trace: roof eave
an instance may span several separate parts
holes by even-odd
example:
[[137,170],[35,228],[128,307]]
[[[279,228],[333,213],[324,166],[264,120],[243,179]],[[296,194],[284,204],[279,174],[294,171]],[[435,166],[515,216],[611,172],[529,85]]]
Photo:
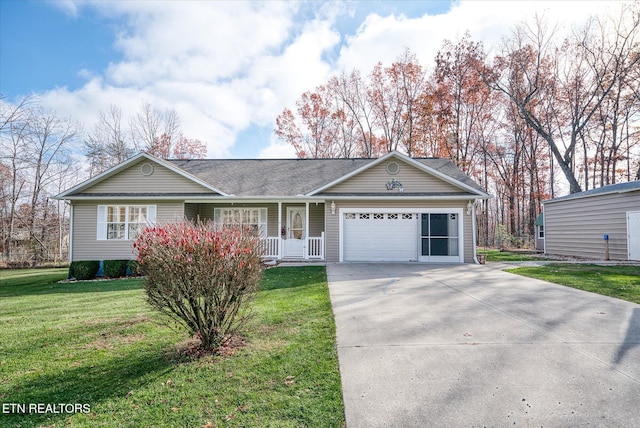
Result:
[[120,172],[137,162],[142,158],[155,162],[180,175],[206,188],[223,196],[227,196],[227,194],[194,176],[168,162],[144,152],[140,152],[119,164],[114,166],[91,178],[51,198],[57,200],[70,200],[72,196]]
[[383,162],[392,157],[396,157],[405,162],[410,164],[419,169],[435,176],[452,185],[470,192],[477,196],[478,198],[487,199],[491,197],[488,194],[465,184],[449,176],[396,151],[392,151],[381,157],[372,161],[353,171],[319,188],[307,193],[307,196],[315,195],[325,190],[345,181],[354,176]]
[[565,196],[544,201],[542,201],[542,204],[553,203],[571,200],[582,199],[592,197],[608,195],[617,194],[627,193],[636,191],[640,191],[640,188],[632,188],[630,189],[616,190],[584,195],[575,196],[569,195]]

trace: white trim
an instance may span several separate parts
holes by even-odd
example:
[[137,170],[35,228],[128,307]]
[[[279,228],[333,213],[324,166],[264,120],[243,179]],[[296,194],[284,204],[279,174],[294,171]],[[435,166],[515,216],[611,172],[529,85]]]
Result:
[[640,192],[640,187],[635,187],[635,188],[619,190],[604,191],[590,194],[580,195],[580,193],[585,193],[590,191],[599,189],[601,188],[591,189],[575,194],[572,194],[548,200],[542,202],[542,204],[555,203],[561,202],[581,199],[615,194],[620,194],[632,192]]
[[[337,212],[339,223],[339,262],[344,262],[344,214],[353,213],[396,213],[426,214],[437,213],[458,214],[459,230],[459,256],[453,256],[458,259],[455,263],[464,263],[464,208],[441,207],[431,208],[396,208],[390,207],[378,208],[374,207],[360,208],[340,207]],[[421,236],[416,233],[416,246],[419,246],[419,239]],[[418,260],[421,258],[418,250],[417,255]],[[451,262],[443,259],[442,262]]]
[[141,152],[132,157],[73,187],[51,198],[54,199],[70,199],[69,196],[82,191],[126,169],[131,165],[143,158],[156,163],[206,188],[223,196],[228,196],[227,194],[181,169],[175,166],[170,163],[143,152]]
[[[636,259],[632,259],[631,256],[631,245],[630,247],[631,239],[631,232],[629,227],[632,214],[636,214],[640,216],[640,211],[627,211],[626,214],[626,223],[627,229],[626,227],[627,239],[627,260],[640,260],[640,258]],[[640,238],[640,237],[636,237],[636,238]]]
[[547,254],[546,241],[547,228],[546,225],[546,215],[543,211],[543,225],[545,228],[545,238],[543,242],[543,254]]
[[[472,214],[471,212],[472,220],[472,236],[473,260],[475,264],[479,264],[479,261],[477,257],[477,238],[476,233],[477,235],[476,214],[476,202],[478,201],[474,201],[472,208]],[[462,233],[464,236],[464,231],[463,229]]]
[[309,222],[309,203],[307,200],[305,203],[305,221],[304,242],[304,256],[305,260],[309,260],[309,250],[308,252],[309,244],[309,232],[308,232],[310,227]]
[[[129,212],[132,207],[145,207],[145,223],[148,225],[154,225],[156,221],[157,205],[130,204],[116,204],[112,205],[98,205],[97,210],[96,241],[132,241],[136,238],[129,238],[129,224],[141,224],[138,222],[129,222]],[[125,207],[124,230],[124,238],[118,238],[108,239],[108,207],[121,207],[119,206]]]
[[[224,206],[222,207],[214,207],[214,213],[213,220],[215,224],[223,224],[222,215],[222,210],[258,210],[258,230],[264,234],[263,238],[268,238],[268,208],[261,206],[248,206],[244,207],[230,206]],[[264,226],[264,231],[260,230],[261,226]],[[252,222],[247,224],[253,224]]]
[[490,196],[484,192],[474,188],[459,181],[428,166],[423,164],[418,161],[400,153],[395,151],[392,151],[381,157],[325,185],[306,194],[305,196],[312,196],[347,180],[352,177],[381,163],[387,161],[390,157],[395,157],[423,171],[435,176],[440,179],[454,186],[471,192],[474,196],[478,196],[482,198],[489,198]]
[[74,205],[69,203],[70,207],[70,223],[69,228],[68,259],[69,263],[73,261],[73,240],[74,218]]
[[96,236],[96,240],[99,241],[107,240],[107,205],[97,205],[97,213]]
[[[283,253],[282,248],[282,203],[280,200],[278,203],[278,224],[277,235],[279,240],[278,253],[278,258],[282,258]],[[286,237],[286,233],[285,231],[285,235]]]

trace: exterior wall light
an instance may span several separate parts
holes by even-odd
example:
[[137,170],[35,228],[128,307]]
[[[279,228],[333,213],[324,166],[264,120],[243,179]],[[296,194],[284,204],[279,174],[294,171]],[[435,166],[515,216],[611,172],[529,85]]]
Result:
[[335,215],[336,211],[336,206],[335,201],[332,201],[330,206],[331,210],[331,214],[334,215]]

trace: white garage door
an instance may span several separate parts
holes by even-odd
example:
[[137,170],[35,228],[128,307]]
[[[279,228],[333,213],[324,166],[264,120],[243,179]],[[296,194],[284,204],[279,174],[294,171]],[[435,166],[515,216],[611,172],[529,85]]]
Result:
[[418,235],[418,223],[417,214],[409,213],[387,213],[371,211],[363,213],[344,213],[342,222],[343,256],[343,261],[417,261]]

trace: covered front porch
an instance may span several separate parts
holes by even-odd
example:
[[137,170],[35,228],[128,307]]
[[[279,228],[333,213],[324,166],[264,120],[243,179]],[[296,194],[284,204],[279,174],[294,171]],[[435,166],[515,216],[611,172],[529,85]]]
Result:
[[186,201],[184,208],[185,217],[190,220],[212,221],[219,225],[230,224],[242,224],[252,226],[260,236],[263,244],[263,258],[270,259],[300,261],[310,260],[321,261],[325,259],[325,201],[256,201],[230,202]]

